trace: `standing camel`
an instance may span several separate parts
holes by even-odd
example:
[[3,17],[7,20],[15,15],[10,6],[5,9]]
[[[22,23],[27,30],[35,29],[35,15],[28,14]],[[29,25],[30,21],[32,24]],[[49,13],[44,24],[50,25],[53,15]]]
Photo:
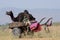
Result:
[[[17,17],[15,17],[13,16],[13,12],[11,11],[5,13],[10,16],[13,22],[22,22],[24,18],[24,16],[26,16],[29,17],[29,20],[32,20],[35,19],[31,14],[29,14],[26,10],[24,12],[19,13]],[[21,29],[21,31],[25,31],[23,29],[26,29],[26,28],[20,27],[20,28],[16,28],[16,29]],[[20,37],[21,37],[21,34]],[[15,28],[14,28],[15,29]]]
[[[17,17],[14,17],[13,12],[11,11],[5,13],[10,16],[12,21],[15,22],[22,22],[22,21],[24,17],[24,13],[23,12],[19,13]],[[20,31],[16,34],[21,34],[18,36],[21,37],[21,35],[24,31],[25,30],[27,29],[23,26],[24,27],[17,27],[12,29],[12,30],[15,35],[17,30],[18,30]],[[15,31],[14,32],[14,30],[15,30]]]
[[[50,30],[49,30],[49,26],[51,26],[52,25],[52,20],[51,20],[52,19],[52,17],[47,20],[44,24],[45,25],[45,28],[44,28],[45,31],[50,32]],[[50,24],[49,21],[50,21]],[[50,20],[51,20],[51,21]],[[48,23],[49,23],[49,24]]]

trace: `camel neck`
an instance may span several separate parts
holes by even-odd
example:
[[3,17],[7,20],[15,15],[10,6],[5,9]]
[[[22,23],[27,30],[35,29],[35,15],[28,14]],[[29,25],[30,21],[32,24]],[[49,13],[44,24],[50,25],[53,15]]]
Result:
[[13,21],[14,19],[14,17],[12,13],[10,16]]

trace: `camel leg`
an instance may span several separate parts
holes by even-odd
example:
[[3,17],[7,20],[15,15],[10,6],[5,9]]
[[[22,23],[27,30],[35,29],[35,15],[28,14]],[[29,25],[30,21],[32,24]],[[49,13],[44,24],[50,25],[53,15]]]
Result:
[[21,28],[19,37],[20,39],[23,33],[25,37],[26,35],[26,28],[22,27],[21,26],[20,30]]
[[48,26],[46,26],[45,25],[44,30],[49,33],[50,31]]
[[31,28],[27,27],[27,34],[30,35],[31,30],[29,29]]
[[46,25],[44,28],[45,32],[47,29]]
[[27,27],[27,33],[29,36],[30,29],[31,28]]
[[50,32],[49,27],[47,27],[48,34]]
[[28,27],[27,31],[28,29],[27,33],[28,35],[32,35],[33,37],[34,33],[34,32],[30,30],[30,27]]

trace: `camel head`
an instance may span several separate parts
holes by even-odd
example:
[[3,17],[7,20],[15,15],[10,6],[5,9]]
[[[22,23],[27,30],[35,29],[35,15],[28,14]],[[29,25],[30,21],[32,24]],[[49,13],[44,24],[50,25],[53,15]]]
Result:
[[13,12],[11,11],[7,12],[9,11],[6,11],[6,15],[11,15],[9,16],[13,15]]

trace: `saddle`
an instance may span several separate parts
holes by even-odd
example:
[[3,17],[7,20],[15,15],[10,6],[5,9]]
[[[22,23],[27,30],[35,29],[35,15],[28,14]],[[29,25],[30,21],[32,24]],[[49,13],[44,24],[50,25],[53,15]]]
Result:
[[20,27],[25,26],[23,22],[13,22],[9,24],[9,28],[11,29],[15,27]]

